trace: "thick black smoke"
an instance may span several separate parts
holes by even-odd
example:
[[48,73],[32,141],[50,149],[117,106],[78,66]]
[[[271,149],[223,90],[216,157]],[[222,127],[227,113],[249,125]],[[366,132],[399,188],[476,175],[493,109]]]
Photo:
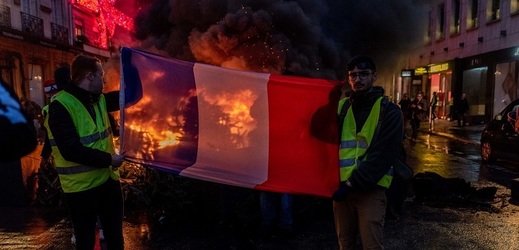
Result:
[[142,10],[136,18],[136,38],[141,41],[143,49],[156,50],[178,59],[201,62],[225,67],[272,73],[292,73],[296,75],[332,79],[339,79],[343,77],[345,61],[356,54],[365,54],[374,57],[381,69],[405,66],[400,55],[422,40],[425,15],[421,4],[412,0],[372,0],[368,1],[350,0],[295,0],[291,1],[271,0],[154,0],[148,7]]

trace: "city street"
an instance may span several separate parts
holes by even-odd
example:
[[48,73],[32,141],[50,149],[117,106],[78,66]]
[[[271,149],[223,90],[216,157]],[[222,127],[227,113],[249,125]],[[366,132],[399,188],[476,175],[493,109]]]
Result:
[[[405,215],[397,219],[388,217],[385,228],[385,248],[390,249],[518,249],[519,245],[516,237],[519,233],[519,207],[509,203],[510,196],[509,181],[519,176],[519,169],[515,163],[501,162],[488,166],[480,164],[478,143],[469,136],[459,139],[428,133],[423,129],[415,143],[408,140],[404,143],[408,153],[408,162],[414,168],[415,173],[434,172],[446,178],[461,178],[477,189],[485,187],[497,187],[497,194],[492,201],[465,200],[451,197],[437,200],[419,200],[412,194],[407,198]],[[243,202],[226,216],[219,213],[221,205],[213,199],[207,201],[204,208],[191,207],[194,212],[176,217],[171,214],[155,214],[156,209],[143,210],[127,207],[124,225],[126,249],[337,249],[330,200],[310,197],[298,196],[294,199],[295,227],[296,235],[288,238],[263,237],[259,230],[259,214],[257,205],[257,194],[251,190],[231,187],[226,190],[232,193],[232,198]],[[69,240],[72,233],[71,225],[64,210],[48,208],[2,208],[0,222],[0,249],[74,249]],[[477,137],[477,131],[472,133],[472,138]],[[210,187],[219,188],[206,183]]]
[[[352,189],[369,186],[367,179],[388,187],[387,198],[396,188],[406,192],[403,211],[395,212],[394,206],[388,206],[384,228],[384,248],[392,250],[427,249],[519,249],[519,43],[519,1],[504,0],[400,1],[289,0],[265,1],[224,0],[113,0],[107,1],[19,0],[0,2],[0,104],[1,142],[0,180],[0,250],[74,250],[73,228],[68,209],[96,207],[108,233],[114,236],[102,207],[112,203],[104,181],[119,175],[124,205],[123,231],[126,250],[228,250],[289,250],[338,249],[331,197],[341,178],[351,182]],[[390,169],[392,152],[400,153],[401,133],[389,132],[401,126],[385,126],[397,121],[393,106],[373,106],[368,115],[368,106],[376,97],[382,95],[401,108],[405,124],[407,163],[415,171],[410,183],[398,183],[399,168]],[[267,217],[264,192],[288,192],[279,207],[293,206],[293,230],[271,229],[277,223],[261,223]],[[339,97],[350,96],[348,119],[337,118]],[[374,156],[387,165],[364,163],[361,154]],[[107,249],[103,234],[98,231],[95,250]],[[34,150],[34,138],[24,144],[22,138],[36,135],[38,144]],[[381,133],[395,138],[373,143]],[[82,226],[75,216],[74,225]],[[335,120],[346,121],[340,127]],[[78,199],[84,195],[93,201]]]

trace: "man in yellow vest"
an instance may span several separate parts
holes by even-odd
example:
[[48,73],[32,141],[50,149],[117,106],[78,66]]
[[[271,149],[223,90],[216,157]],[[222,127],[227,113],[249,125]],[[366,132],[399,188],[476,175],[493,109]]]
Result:
[[[339,129],[341,134],[339,152],[339,159],[340,187],[333,195],[333,205],[336,229],[340,249],[356,249],[356,237],[360,234],[361,242],[364,249],[383,249],[382,242],[387,199],[385,193],[391,184],[393,171],[392,165],[400,152],[403,136],[403,114],[397,105],[387,101],[383,111],[384,118],[381,125],[377,127],[384,96],[384,88],[373,85],[377,78],[376,67],[372,59],[366,56],[358,56],[351,59],[347,66],[348,74],[348,80],[351,90],[346,93],[346,97],[339,102],[338,115],[344,118]],[[345,115],[341,115],[342,108],[345,104],[347,108]]]
[[106,242],[108,249],[123,249],[124,245],[122,228],[123,214],[123,200],[119,178],[118,168],[123,164],[124,156],[115,154],[112,132],[107,112],[118,110],[118,92],[103,94],[104,78],[104,72],[100,61],[96,58],[79,54],[74,59],[71,66],[71,73],[72,83],[65,87],[64,91],[58,92],[50,105],[46,127],[60,181],[70,213],[76,236],[76,249],[93,249],[95,244],[95,237],[96,223],[98,216],[103,228]]

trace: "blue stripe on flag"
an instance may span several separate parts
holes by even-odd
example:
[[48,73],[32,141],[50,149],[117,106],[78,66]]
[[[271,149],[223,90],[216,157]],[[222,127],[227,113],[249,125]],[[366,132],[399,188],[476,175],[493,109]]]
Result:
[[[144,164],[167,168],[175,172],[179,172],[195,163],[197,158],[199,126],[198,111],[198,99],[193,70],[195,64],[158,56],[150,53],[126,48],[122,50],[121,60],[122,64],[122,72],[124,73],[125,97],[130,99],[129,103],[136,101],[133,106],[124,109],[125,124],[137,124],[138,129],[133,129],[125,126],[125,138],[123,148],[131,150],[127,153],[131,158],[140,158]],[[161,143],[170,143],[166,147]],[[166,135],[173,135],[166,139]]]
[[124,80],[126,85],[125,94],[125,107],[131,106],[139,101],[143,96],[142,85],[138,70],[131,62],[132,56],[132,51],[127,48],[121,48],[121,62],[123,65],[122,69],[124,76]]

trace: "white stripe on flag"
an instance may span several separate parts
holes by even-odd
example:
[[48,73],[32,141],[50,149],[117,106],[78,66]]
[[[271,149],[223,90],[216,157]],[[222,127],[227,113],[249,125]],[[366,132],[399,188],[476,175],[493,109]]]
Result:
[[[199,135],[197,160],[194,165],[182,171],[181,175],[201,179],[245,187],[253,187],[266,181],[268,177],[269,147],[269,118],[267,89],[269,74],[265,74],[233,70],[202,64],[195,64],[194,73],[198,97],[199,119]],[[216,117],[214,113],[226,115]],[[215,124],[215,118],[219,120]]]

